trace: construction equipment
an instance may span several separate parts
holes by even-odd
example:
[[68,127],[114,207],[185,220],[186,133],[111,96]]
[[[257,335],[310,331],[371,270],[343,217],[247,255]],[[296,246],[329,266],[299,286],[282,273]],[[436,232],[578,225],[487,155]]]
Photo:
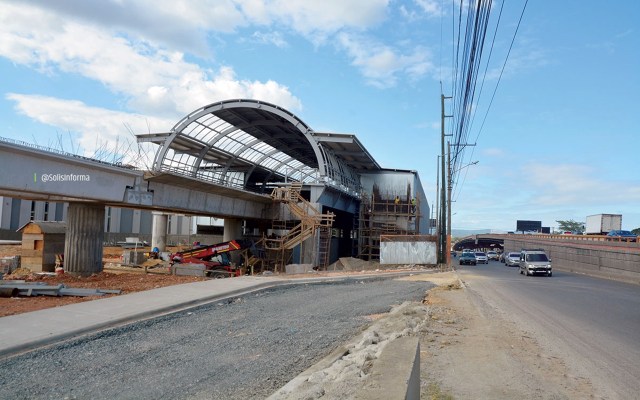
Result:
[[252,248],[253,242],[249,240],[232,240],[212,245],[197,247],[192,249],[174,253],[170,255],[170,265],[182,263],[203,264],[205,267],[205,275],[215,278],[222,278],[238,276],[242,276],[242,268],[238,267],[232,263],[229,254],[230,252]]

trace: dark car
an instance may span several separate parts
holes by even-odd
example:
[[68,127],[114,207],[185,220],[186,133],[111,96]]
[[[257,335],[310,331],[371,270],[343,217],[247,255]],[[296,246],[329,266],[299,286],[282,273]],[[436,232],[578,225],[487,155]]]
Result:
[[477,263],[475,253],[471,252],[463,252],[459,259],[459,265],[476,265]]
[[612,230],[605,236],[607,236],[607,240],[613,240],[624,241],[635,242],[637,239],[637,235],[629,231],[625,230]]

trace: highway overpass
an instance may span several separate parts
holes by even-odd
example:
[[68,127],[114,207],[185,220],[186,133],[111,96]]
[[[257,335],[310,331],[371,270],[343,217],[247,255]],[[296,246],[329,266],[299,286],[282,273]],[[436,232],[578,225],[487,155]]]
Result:
[[553,268],[556,269],[640,284],[640,242],[627,242],[619,240],[612,240],[605,236],[593,235],[562,235],[540,234],[527,235],[519,234],[479,234],[466,237],[459,240],[453,246],[454,250],[461,251],[466,248],[475,249],[490,249],[499,248],[505,251],[519,251],[524,248],[540,248],[545,250],[551,259]]

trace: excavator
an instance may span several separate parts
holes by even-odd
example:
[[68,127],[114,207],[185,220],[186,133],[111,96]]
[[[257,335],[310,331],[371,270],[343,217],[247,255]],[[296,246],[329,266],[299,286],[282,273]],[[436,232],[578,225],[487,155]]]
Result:
[[201,264],[205,265],[206,271],[206,275],[213,278],[221,278],[242,276],[242,269],[232,264],[229,256],[229,252],[252,248],[253,242],[249,240],[232,240],[212,245],[196,247],[189,250],[174,253],[170,255],[170,264],[188,263]]

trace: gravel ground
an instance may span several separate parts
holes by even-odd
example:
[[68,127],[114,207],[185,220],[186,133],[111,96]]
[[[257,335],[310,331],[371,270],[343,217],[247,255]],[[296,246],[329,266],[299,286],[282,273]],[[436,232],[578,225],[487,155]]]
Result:
[[366,316],[388,312],[392,306],[407,301],[421,301],[432,283],[389,280],[365,281],[355,279],[340,283],[306,285],[268,290],[203,306],[186,311],[103,332],[99,334],[0,361],[0,398],[79,399],[186,399],[264,399],[340,345],[363,330],[372,320]]

